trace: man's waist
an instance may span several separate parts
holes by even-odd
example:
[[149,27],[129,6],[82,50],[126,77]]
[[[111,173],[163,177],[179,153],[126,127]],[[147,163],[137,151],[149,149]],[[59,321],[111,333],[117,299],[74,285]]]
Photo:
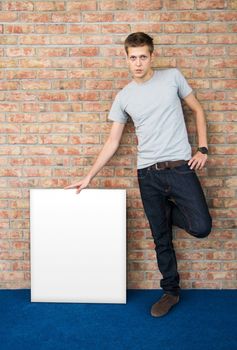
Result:
[[171,169],[178,166],[182,165],[188,162],[188,160],[176,160],[174,161],[166,161],[158,162],[147,167],[149,169],[153,169],[157,170],[162,169],[167,169],[171,168]]

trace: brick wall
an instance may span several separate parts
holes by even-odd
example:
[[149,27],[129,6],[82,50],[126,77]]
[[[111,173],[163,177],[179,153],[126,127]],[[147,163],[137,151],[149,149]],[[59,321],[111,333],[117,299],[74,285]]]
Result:
[[[198,240],[180,230],[176,230],[174,244],[176,248],[182,288],[236,288],[236,253],[237,243],[236,228],[237,200],[236,196],[237,150],[236,76],[237,50],[237,4],[236,0],[135,1],[121,0],[89,0],[85,1],[1,1],[0,6],[0,45],[0,131],[0,176],[0,288],[30,288],[29,241],[29,188],[60,188],[86,175],[108,136],[112,122],[106,119],[115,93],[129,81],[122,44],[128,34],[135,31],[144,31],[153,36],[156,46],[156,56],[154,68],[178,67],[186,77],[205,110],[208,123],[210,154],[207,168],[198,172],[205,191],[213,218],[214,229],[208,239]],[[125,129],[119,149],[111,160],[92,181],[89,188],[127,188],[128,238],[128,288],[159,288],[159,275],[157,268],[153,241],[142,206],[136,176],[136,140],[133,124],[130,120]],[[192,146],[196,147],[195,126],[191,111],[184,105],[185,116]]]

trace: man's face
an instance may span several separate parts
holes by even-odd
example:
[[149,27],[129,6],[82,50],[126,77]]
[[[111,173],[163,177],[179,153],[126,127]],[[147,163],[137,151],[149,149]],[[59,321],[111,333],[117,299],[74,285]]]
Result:
[[135,80],[140,81],[146,80],[147,76],[149,76],[152,70],[151,67],[152,62],[153,58],[153,54],[151,54],[147,45],[139,47],[129,47],[128,50],[127,61],[129,69],[132,75]]

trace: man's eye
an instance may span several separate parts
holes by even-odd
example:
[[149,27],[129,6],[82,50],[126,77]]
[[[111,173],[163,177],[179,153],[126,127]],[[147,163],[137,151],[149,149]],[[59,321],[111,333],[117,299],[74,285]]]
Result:
[[141,56],[141,60],[146,60],[147,58],[147,56],[143,55]]

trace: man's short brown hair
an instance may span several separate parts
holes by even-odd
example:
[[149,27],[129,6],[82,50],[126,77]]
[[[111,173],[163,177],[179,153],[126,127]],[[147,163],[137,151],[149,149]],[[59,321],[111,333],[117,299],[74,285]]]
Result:
[[131,47],[138,47],[147,45],[149,49],[149,50],[151,54],[154,50],[153,38],[152,38],[147,34],[143,32],[137,32],[130,34],[126,39],[124,43],[126,53],[128,54],[128,48]]

